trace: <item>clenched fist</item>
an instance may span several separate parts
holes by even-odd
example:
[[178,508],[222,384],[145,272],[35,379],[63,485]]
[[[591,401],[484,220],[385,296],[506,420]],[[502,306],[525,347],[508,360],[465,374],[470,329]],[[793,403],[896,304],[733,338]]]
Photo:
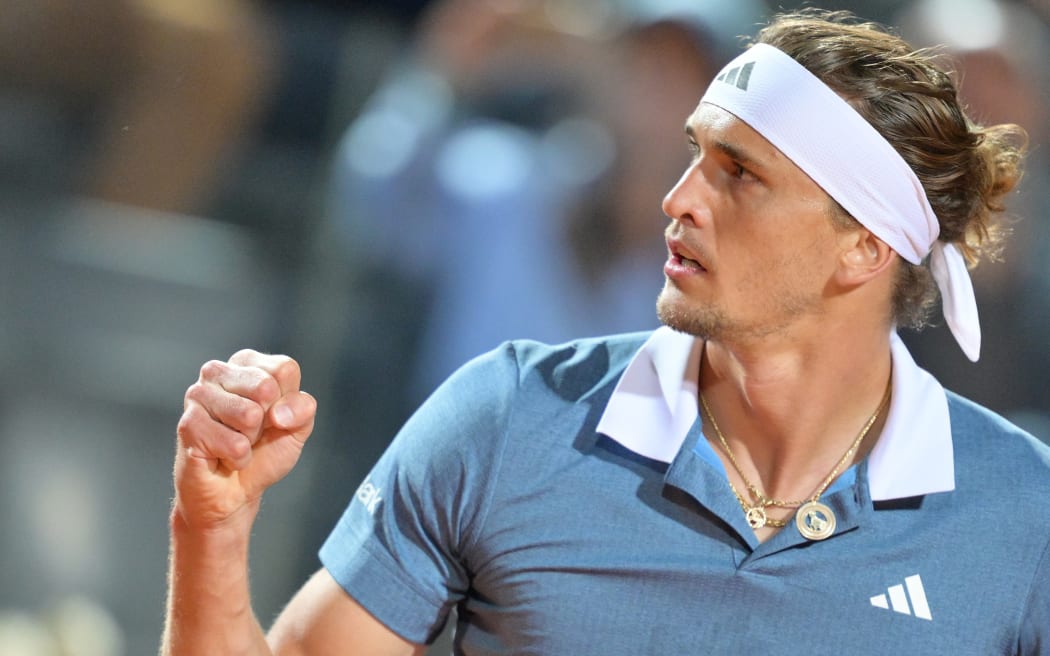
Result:
[[262,493],[294,468],[314,424],[316,403],[313,397],[300,390],[300,367],[289,357],[241,350],[226,362],[210,361],[201,368],[200,379],[186,391],[184,412],[178,425],[178,447],[175,462],[175,510],[186,525],[200,529],[218,528],[232,518],[247,515],[247,521],[254,517]]

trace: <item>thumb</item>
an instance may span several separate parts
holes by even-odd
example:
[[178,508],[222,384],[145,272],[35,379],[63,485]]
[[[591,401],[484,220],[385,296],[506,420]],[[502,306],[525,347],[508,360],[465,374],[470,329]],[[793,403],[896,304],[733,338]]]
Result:
[[298,391],[286,395],[273,404],[269,413],[269,417],[273,426],[288,432],[299,432],[305,428],[311,428],[316,414],[316,400],[309,393]]

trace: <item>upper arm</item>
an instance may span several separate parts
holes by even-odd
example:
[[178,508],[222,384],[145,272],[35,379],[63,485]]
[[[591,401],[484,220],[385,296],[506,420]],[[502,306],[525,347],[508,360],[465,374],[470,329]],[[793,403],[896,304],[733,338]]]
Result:
[[312,576],[281,613],[268,635],[268,639],[275,656],[331,656],[347,654],[373,656],[420,656],[425,653],[426,648],[403,639],[377,620],[342,589],[326,570],[322,568]]

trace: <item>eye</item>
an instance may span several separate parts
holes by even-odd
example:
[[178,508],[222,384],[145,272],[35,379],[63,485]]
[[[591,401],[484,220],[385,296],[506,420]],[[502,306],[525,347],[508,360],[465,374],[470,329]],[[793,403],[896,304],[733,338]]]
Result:
[[732,161],[730,165],[730,170],[733,177],[742,180],[755,180],[758,178],[751,171],[738,162]]
[[690,155],[691,161],[695,162],[700,156],[701,150],[698,144],[694,140],[690,139],[687,144]]

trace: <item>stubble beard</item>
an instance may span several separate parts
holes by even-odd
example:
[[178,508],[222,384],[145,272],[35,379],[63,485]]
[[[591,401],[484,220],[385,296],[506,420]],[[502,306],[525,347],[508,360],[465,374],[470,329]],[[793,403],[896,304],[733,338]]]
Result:
[[656,304],[657,315],[661,322],[676,331],[695,336],[705,340],[717,340],[725,334],[728,323],[727,319],[722,312],[712,306],[691,307],[681,299],[674,299],[666,286],[659,294]]
[[747,342],[763,339],[786,330],[798,317],[817,311],[818,307],[813,299],[807,299],[797,294],[786,293],[779,296],[778,304],[766,314],[767,321],[744,323],[734,320],[715,304],[691,304],[681,291],[668,281],[658,297],[656,305],[658,318],[666,325],[674,330],[701,338],[707,341],[724,342],[729,340]]

